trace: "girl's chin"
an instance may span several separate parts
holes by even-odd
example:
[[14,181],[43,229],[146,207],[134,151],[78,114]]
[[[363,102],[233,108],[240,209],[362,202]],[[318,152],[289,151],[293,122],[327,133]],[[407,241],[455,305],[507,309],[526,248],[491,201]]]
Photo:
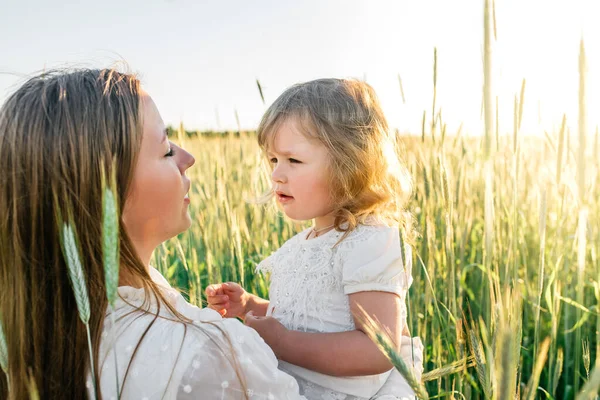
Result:
[[284,215],[285,213],[286,217],[296,222],[304,222],[312,220],[315,218],[314,216],[304,215],[303,214],[289,213],[284,210]]

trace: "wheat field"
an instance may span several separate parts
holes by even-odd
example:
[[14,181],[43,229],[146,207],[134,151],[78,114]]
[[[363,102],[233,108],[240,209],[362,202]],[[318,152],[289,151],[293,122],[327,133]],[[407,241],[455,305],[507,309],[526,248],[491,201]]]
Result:
[[[567,130],[566,115],[557,130],[531,137],[520,131],[526,87],[526,81],[514,100],[514,127],[510,135],[499,135],[495,128],[498,110],[491,89],[492,45],[496,31],[492,0],[485,0],[484,22],[482,115],[486,125],[482,137],[466,137],[459,132],[449,132],[436,101],[437,56],[434,50],[432,107],[423,113],[423,131],[401,137],[402,159],[412,176],[415,190],[406,208],[414,217],[417,236],[413,243],[412,273],[414,280],[407,299],[409,330],[424,342],[424,374],[419,397],[457,399],[596,399],[600,383],[600,190],[599,132],[586,126],[586,58],[582,39],[579,62],[579,116],[568,116],[577,120],[578,132]],[[151,262],[193,305],[206,306],[204,290],[209,283],[237,281],[251,292],[268,299],[268,282],[255,272],[256,265],[309,223],[298,224],[284,217],[274,205],[256,205],[251,201],[271,184],[268,175],[263,169],[255,132],[187,132],[183,125],[171,130],[171,139],[195,155],[196,164],[187,172],[192,182],[190,212],[193,222],[190,229],[157,248]],[[119,274],[117,267],[112,287],[115,294]],[[265,102],[259,81],[257,94]]]
[[[448,132],[436,103],[437,56],[434,49],[432,109],[424,113],[421,135],[400,137],[404,147],[402,157],[414,180],[414,193],[407,207],[415,218],[418,237],[413,244],[413,283],[407,299],[411,334],[419,336],[425,345],[424,397],[460,399],[595,399],[600,383],[600,335],[599,303],[600,299],[600,172],[598,128],[592,135],[586,126],[586,59],[583,39],[580,50],[578,132],[570,132],[564,116],[561,128],[535,137],[520,133],[526,82],[514,99],[513,134],[499,135],[494,123],[494,108],[491,77],[492,58],[491,45],[496,32],[492,1],[486,0],[484,13],[483,96],[482,108],[485,129],[481,138],[465,138],[460,132]],[[197,305],[205,304],[201,293],[208,283],[232,280],[241,283],[248,291],[268,297],[268,283],[254,272],[256,264],[303,227],[284,218],[274,207],[256,206],[250,201],[269,185],[268,175],[260,172],[260,155],[254,132],[233,132],[222,134],[189,133],[181,124],[174,139],[195,155],[197,162],[189,173],[192,180],[192,228],[156,251],[153,263]]]
[[[484,139],[471,139],[437,134],[402,138],[404,160],[413,175],[415,192],[407,207],[414,216],[419,237],[414,241],[413,284],[408,297],[410,330],[425,343],[425,385],[431,397],[482,398],[573,398],[586,384],[597,385],[597,371],[593,369],[598,343],[598,300],[600,296],[600,231],[596,222],[600,211],[597,136],[581,160],[574,139],[564,129],[542,138],[501,137],[493,143],[493,155],[486,155]],[[261,172],[259,150],[252,132],[225,135],[221,138],[185,135],[182,130],[176,139],[196,156],[196,165],[188,172],[192,180],[191,204],[192,228],[158,250],[153,263],[196,304],[205,304],[201,294],[208,283],[232,280],[242,283],[248,291],[268,297],[268,283],[254,272],[256,264],[303,227],[285,218],[274,207],[251,204],[253,197],[268,185],[268,176]],[[585,174],[581,194],[578,187],[577,172],[583,163]],[[494,173],[489,176],[486,162]]]

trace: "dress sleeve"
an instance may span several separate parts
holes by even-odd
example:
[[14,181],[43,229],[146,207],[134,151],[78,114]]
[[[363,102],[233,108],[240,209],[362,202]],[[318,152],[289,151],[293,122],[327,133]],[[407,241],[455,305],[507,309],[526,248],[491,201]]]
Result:
[[349,238],[347,243],[340,247],[342,262],[342,284],[346,295],[364,291],[383,291],[397,294],[403,298],[412,283],[411,269],[412,259],[410,248],[406,247],[404,252],[401,251],[398,229],[393,227],[379,226],[368,227],[354,238]]
[[295,379],[278,369],[278,361],[271,350],[255,331],[245,326],[236,320],[225,320],[217,323],[203,323],[192,328],[198,328],[194,333],[196,345],[185,347],[196,352],[188,360],[177,391],[177,400],[200,399],[249,399],[272,400],[276,399],[289,400],[307,400],[299,392],[298,384]]
[[273,272],[273,268],[275,253],[272,253],[272,254],[264,259],[259,263],[257,265],[255,271],[257,273],[261,273],[265,274]]

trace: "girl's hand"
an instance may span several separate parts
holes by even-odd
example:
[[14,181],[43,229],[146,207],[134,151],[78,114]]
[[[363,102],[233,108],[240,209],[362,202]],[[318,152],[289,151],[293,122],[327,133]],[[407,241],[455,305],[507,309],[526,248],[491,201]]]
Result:
[[245,315],[245,324],[250,327],[256,330],[263,339],[271,348],[277,357],[278,359],[281,355],[285,335],[290,331],[282,325],[277,319],[270,317],[255,316],[253,312],[251,311]]
[[228,282],[224,283],[210,285],[206,288],[205,292],[207,299],[208,307],[215,310],[225,317],[230,318],[243,318],[247,312],[247,306],[249,298],[249,294],[238,283]]

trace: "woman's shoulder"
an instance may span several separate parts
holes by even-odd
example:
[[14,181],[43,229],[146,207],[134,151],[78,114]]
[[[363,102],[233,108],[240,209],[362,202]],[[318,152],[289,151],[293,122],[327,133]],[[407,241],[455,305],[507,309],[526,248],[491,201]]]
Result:
[[202,309],[193,315],[197,319],[190,322],[171,319],[148,314],[132,315],[117,322],[118,334],[116,344],[112,343],[110,329],[102,340],[100,365],[104,365],[101,374],[102,388],[110,393],[114,387],[114,358],[116,353],[120,383],[125,380],[124,372],[129,370],[126,382],[122,393],[124,398],[133,395],[152,398],[151,393],[164,393],[165,398],[185,398],[203,393],[210,393],[209,398],[216,398],[228,384],[232,393],[227,392],[228,398],[234,398],[240,386],[238,372],[248,373],[248,368],[259,367],[263,372],[258,386],[254,390],[269,386],[268,382],[271,377],[267,372],[277,373],[277,358],[256,332],[235,319],[223,319],[217,312],[207,309]]

